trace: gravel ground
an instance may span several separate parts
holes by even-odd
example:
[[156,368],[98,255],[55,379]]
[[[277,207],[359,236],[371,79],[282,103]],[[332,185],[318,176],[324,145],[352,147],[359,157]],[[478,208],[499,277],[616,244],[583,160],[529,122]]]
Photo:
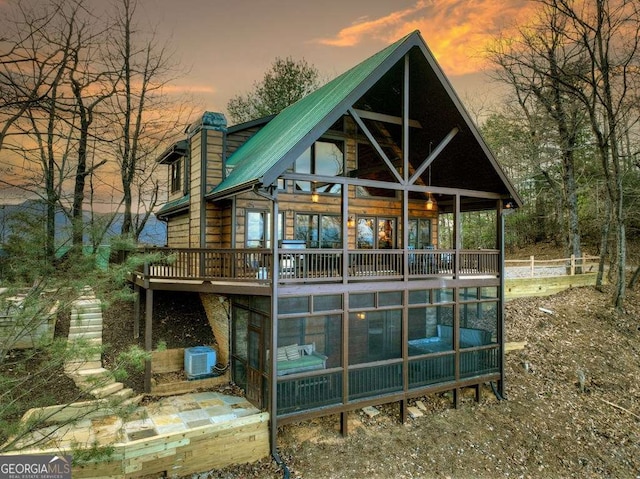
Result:
[[[566,274],[565,267],[555,266],[557,267],[538,267],[534,268],[534,272],[533,277],[561,276]],[[505,268],[505,276],[508,280],[508,278],[521,278],[532,277],[531,271],[531,267],[521,267],[509,267]]]

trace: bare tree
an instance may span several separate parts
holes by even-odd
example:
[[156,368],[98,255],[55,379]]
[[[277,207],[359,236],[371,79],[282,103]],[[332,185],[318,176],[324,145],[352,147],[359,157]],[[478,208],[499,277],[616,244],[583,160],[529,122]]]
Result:
[[[573,91],[586,108],[597,144],[608,195],[608,214],[610,214],[616,240],[615,259],[612,263],[615,274],[614,306],[619,310],[623,307],[626,285],[626,218],[624,180],[625,173],[624,150],[623,145],[627,129],[637,124],[640,119],[634,111],[637,98],[640,61],[640,7],[635,0],[597,0],[578,5],[568,0],[545,0],[546,4],[556,9],[571,22],[572,29],[567,32],[566,39],[580,45],[587,52],[587,68],[579,73],[581,86]],[[601,248],[606,251],[608,242],[608,229],[603,229]],[[603,274],[603,258],[599,270],[599,283]]]
[[[63,123],[73,121],[70,113],[64,105],[65,89],[64,85],[72,53],[78,18],[78,5],[63,11],[62,5],[54,4],[42,9],[32,9],[20,4],[13,20],[18,29],[26,28],[28,33],[15,32],[17,41],[12,44],[9,38],[4,43],[10,45],[9,52],[5,57],[2,87],[8,98],[13,98],[13,103],[6,103],[1,110],[5,120],[3,131],[3,146],[25,161],[36,165],[31,177],[12,177],[9,170],[5,170],[5,181],[42,198],[46,206],[46,234],[44,240],[45,260],[51,264],[54,258],[55,228],[55,213],[61,198],[62,185],[68,177],[69,132]],[[5,141],[10,137],[15,139],[10,145]],[[24,85],[29,85],[26,91]]]
[[[572,90],[576,80],[570,72],[583,68],[584,56],[581,46],[564,41],[567,20],[555,8],[543,8],[539,13],[539,17],[529,25],[520,27],[516,38],[500,38],[490,51],[490,58],[499,67],[497,78],[511,86],[528,124],[533,126],[532,111],[540,112],[539,106],[556,128],[556,142],[559,147],[561,169],[562,173],[558,198],[567,214],[566,225],[567,236],[565,246],[568,252],[578,258],[582,257],[575,161],[575,153],[578,146],[578,137],[585,121],[585,116],[582,112],[581,104],[575,100]],[[553,187],[555,185],[545,169],[540,169]]]
[[[584,1],[562,0],[537,0],[545,14],[538,25],[549,31],[546,37],[540,29],[534,31],[544,39],[554,39],[551,43],[543,41],[544,48],[534,48],[541,43],[529,35],[523,35],[527,48],[516,57],[510,50],[508,66],[522,64],[518,58],[535,59],[536,63],[529,61],[525,65],[528,71],[533,71],[563,98],[574,100],[562,103],[572,108],[564,111],[564,121],[561,115],[563,110],[555,107],[556,101],[551,97],[551,112],[560,127],[562,121],[568,126],[573,114],[585,113],[593,135],[607,193],[600,251],[601,257],[598,275],[598,285],[602,284],[605,258],[607,258],[611,224],[616,240],[612,264],[615,275],[614,305],[621,310],[625,296],[626,218],[624,176],[630,162],[624,161],[625,150],[622,146],[628,130],[638,125],[637,103],[640,71],[640,8],[636,0],[604,0]],[[577,111],[573,106],[575,100],[581,105]],[[568,153],[573,143],[569,141],[566,145]]]
[[[158,199],[158,185],[155,177],[156,165],[154,161],[159,146],[178,132],[177,127],[183,119],[180,107],[171,103],[163,92],[163,88],[177,76],[177,67],[173,62],[166,45],[159,44],[154,33],[146,34],[140,32],[134,20],[137,6],[136,0],[121,0],[117,14],[114,40],[115,46],[112,57],[113,66],[120,68],[121,74],[118,93],[113,104],[119,132],[116,155],[119,168],[123,197],[124,215],[121,234],[138,238]],[[141,215],[133,215],[134,196],[137,192],[139,205],[146,203]]]

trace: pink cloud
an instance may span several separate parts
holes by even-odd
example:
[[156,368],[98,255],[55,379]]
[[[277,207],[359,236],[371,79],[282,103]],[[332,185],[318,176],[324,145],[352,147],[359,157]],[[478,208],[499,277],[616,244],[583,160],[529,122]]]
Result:
[[531,2],[523,0],[421,0],[409,8],[392,12],[385,16],[375,19],[358,19],[351,25],[338,32],[335,37],[316,40],[321,44],[342,47],[354,46],[360,43],[374,39],[390,43],[415,30],[419,30],[447,74],[458,75],[476,72],[483,68],[484,64],[482,56],[485,45],[499,32],[507,30],[514,22],[530,16]]

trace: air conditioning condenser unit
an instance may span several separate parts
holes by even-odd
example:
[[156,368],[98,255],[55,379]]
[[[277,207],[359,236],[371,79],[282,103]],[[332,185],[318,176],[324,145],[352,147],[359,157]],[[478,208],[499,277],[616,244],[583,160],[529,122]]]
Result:
[[213,369],[216,364],[216,351],[212,348],[208,346],[195,346],[197,347],[185,348],[184,353],[184,368],[188,379],[198,379],[213,376]]

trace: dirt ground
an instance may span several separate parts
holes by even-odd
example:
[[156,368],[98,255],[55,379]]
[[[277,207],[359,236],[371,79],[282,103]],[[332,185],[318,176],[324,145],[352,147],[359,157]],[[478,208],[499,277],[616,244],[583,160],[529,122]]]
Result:
[[[452,409],[450,395],[442,394],[419,398],[427,409],[424,415],[400,425],[397,403],[376,407],[381,413],[371,418],[358,409],[349,415],[350,435],[345,438],[340,435],[338,415],[281,427],[278,437],[279,451],[293,478],[481,478],[488,477],[559,478],[636,478],[640,477],[640,320],[640,293],[629,292],[625,314],[616,314],[609,306],[610,294],[582,287],[547,298],[528,298],[513,300],[506,307],[507,341],[526,341],[525,349],[507,353],[506,400],[499,402],[488,387],[484,389],[480,404],[474,402],[474,390],[466,391],[460,409]],[[230,478],[281,478],[284,474],[273,460],[266,459],[257,463],[213,471],[198,477]]]

